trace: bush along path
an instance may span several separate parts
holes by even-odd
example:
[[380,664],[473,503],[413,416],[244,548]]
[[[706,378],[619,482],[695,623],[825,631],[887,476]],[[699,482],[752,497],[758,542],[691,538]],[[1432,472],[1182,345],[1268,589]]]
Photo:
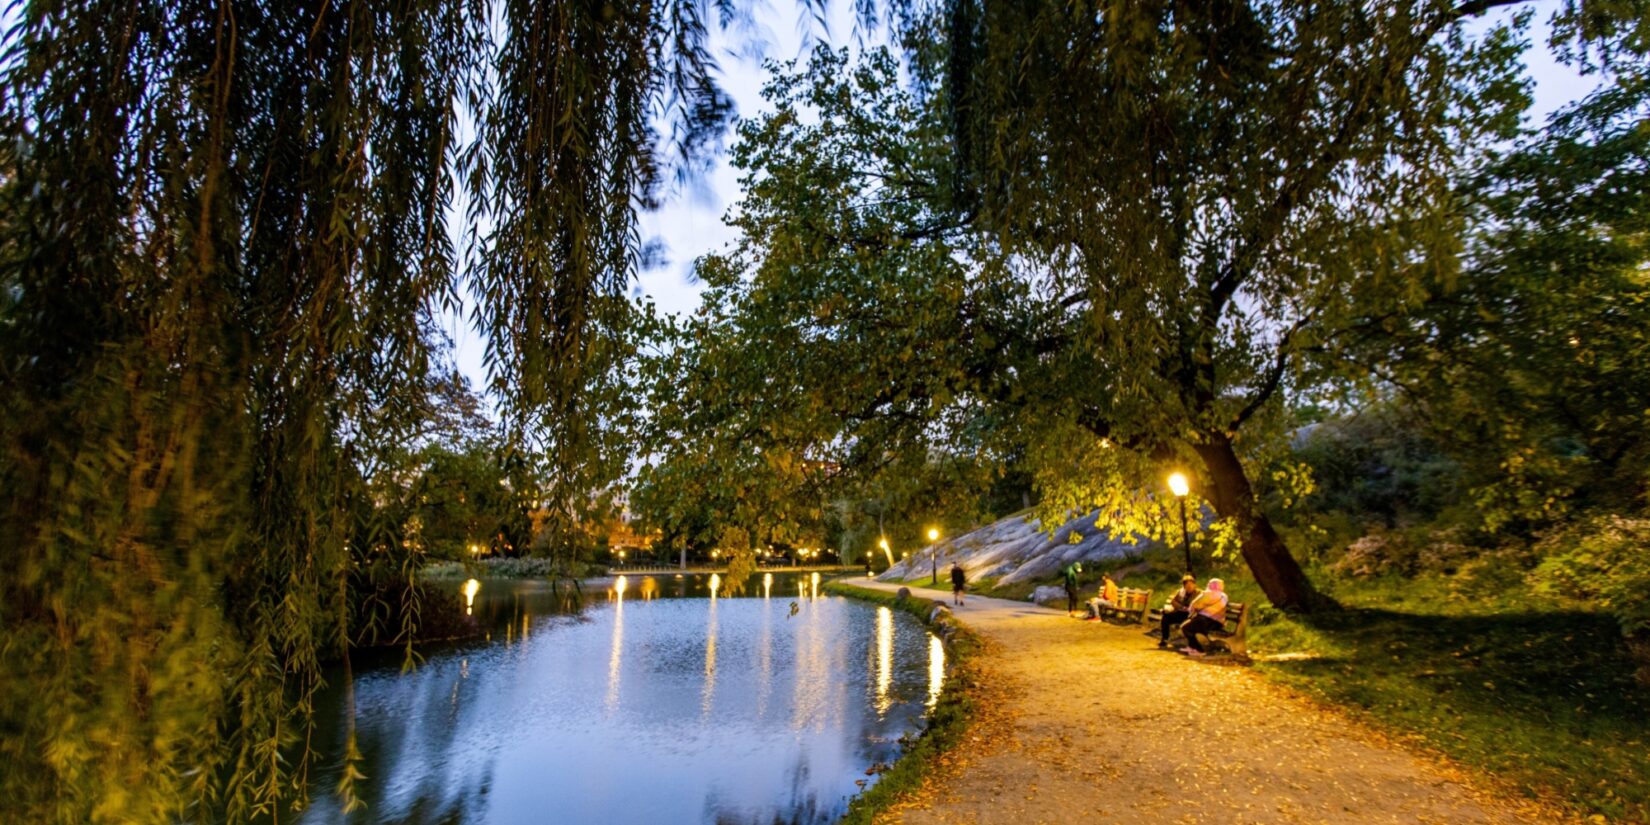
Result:
[[[1248,668],[1193,661],[1156,647],[1140,626],[1079,621],[1030,603],[970,596],[954,617],[979,634],[989,651],[974,662],[985,696],[970,729],[918,789],[887,809],[876,821],[914,823],[1052,823],[1122,821],[1165,823],[1492,823],[1552,821],[1552,813],[1522,799],[1503,799],[1478,790],[1458,771],[1408,750],[1348,717],[1268,683]],[[850,584],[891,593],[902,585],[852,578]],[[950,594],[912,587],[915,597],[941,599]]]

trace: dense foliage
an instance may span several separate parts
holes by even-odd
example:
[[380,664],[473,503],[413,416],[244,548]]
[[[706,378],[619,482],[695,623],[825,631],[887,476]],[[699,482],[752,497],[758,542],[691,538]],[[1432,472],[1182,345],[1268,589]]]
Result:
[[711,81],[701,3],[583,4],[547,0],[243,3],[106,2],[11,5],[0,70],[0,378],[0,538],[9,552],[0,610],[6,634],[0,690],[0,819],[43,822],[240,821],[301,802],[313,758],[307,740],[323,659],[346,654],[355,629],[351,602],[401,589],[386,608],[412,627],[421,548],[391,500],[404,485],[394,474],[431,413],[424,401],[436,367],[436,316],[466,306],[489,339],[490,390],[505,411],[514,490],[534,496],[567,525],[595,473],[611,471],[602,414],[637,308],[623,296],[637,253],[635,214],[659,176],[654,117],[664,110],[684,151],[717,132],[728,103]]
[[[1325,541],[1277,514],[1311,491],[1353,531],[1436,521],[1462,546],[1546,535],[1543,588],[1612,606],[1626,631],[1643,634],[1641,524],[1650,478],[1650,284],[1646,284],[1650,14],[1643,0],[1559,4],[1552,46],[1607,80],[1597,95],[1526,134],[1520,61],[1528,14],[1470,35],[1466,23],[1507,2],[996,2],[892,3],[906,55],[819,52],[770,79],[771,112],[741,125],[733,162],[744,172],[737,247],[698,265],[707,291],[699,314],[671,320],[625,294],[641,251],[635,212],[651,203],[671,145],[685,170],[729,114],[705,46],[709,14],[740,23],[738,3],[511,0],[175,3],[21,4],[0,48],[0,536],[10,555],[0,586],[0,818],[68,822],[244,821],[302,804],[321,666],[360,643],[413,643],[422,607],[417,574],[427,555],[568,550],[616,505],[609,486],[643,452],[632,504],[661,528],[668,546],[731,550],[736,574],[765,543],[868,551],[873,535],[910,548],[929,526],[959,526],[1015,509],[1034,486],[1047,523],[1096,507],[1113,533],[1161,538],[1179,525],[1160,480],[1169,468],[1195,468],[1191,504],[1216,516],[1197,530],[1210,547],[1239,551],[1274,604],[1307,608],[1317,597],[1286,541]],[[488,387],[503,426],[478,425],[480,402],[446,371],[438,318],[464,310],[487,338]],[[1345,450],[1302,439],[1302,409],[1342,437]],[[1380,416],[1366,432],[1347,418],[1360,406]]]
[[1460,24],[1475,11],[1433,3],[1400,4],[1371,16],[1352,6],[1117,4],[1075,21],[1064,4],[957,4],[916,32],[945,37],[942,49],[916,52],[911,89],[900,83],[887,57],[823,56],[769,86],[775,113],[743,127],[734,162],[746,171],[739,249],[700,266],[711,291],[690,335],[694,359],[716,358],[665,405],[745,426],[701,428],[715,447],[754,460],[783,446],[786,455],[899,475],[935,456],[959,453],[993,471],[1017,455],[1038,481],[1045,521],[1099,507],[1106,530],[1160,537],[1174,512],[1160,480],[1174,465],[1199,467],[1194,502],[1214,510],[1213,542],[1239,549],[1275,604],[1306,607],[1314,594],[1262,505],[1252,474],[1305,484],[1285,467],[1268,467],[1289,424],[1282,401],[1333,379],[1366,379],[1341,352],[1374,314],[1403,314],[1426,302],[1432,272],[1456,271],[1465,217],[1454,191],[1492,143],[1512,136],[1525,98],[1517,73],[1521,19],[1469,39]]

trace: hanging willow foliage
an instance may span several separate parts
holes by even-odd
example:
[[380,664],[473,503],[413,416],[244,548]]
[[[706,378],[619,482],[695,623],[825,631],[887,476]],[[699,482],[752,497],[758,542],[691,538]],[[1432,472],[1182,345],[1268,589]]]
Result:
[[[21,6],[3,40],[0,121],[0,541],[8,555],[0,588],[0,821],[239,821],[301,805],[311,757],[311,706],[326,659],[348,653],[352,572],[370,565],[414,575],[419,550],[380,517],[366,466],[413,427],[432,366],[433,317],[467,299],[490,340],[491,377],[521,440],[574,482],[603,425],[579,399],[601,376],[631,305],[621,299],[638,249],[633,213],[656,179],[654,115],[673,111],[683,151],[716,132],[730,106],[711,81],[702,4],[577,0],[311,0],[301,3],[129,0]],[[448,231],[458,188],[472,196],[460,228],[468,255]]]

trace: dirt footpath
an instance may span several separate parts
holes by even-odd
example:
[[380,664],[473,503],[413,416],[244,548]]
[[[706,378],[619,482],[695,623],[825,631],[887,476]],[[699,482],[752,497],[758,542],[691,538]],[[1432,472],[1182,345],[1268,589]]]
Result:
[[[1285,692],[1244,667],[1193,661],[1157,647],[1141,628],[1069,619],[1064,612],[1020,602],[970,597],[954,614],[984,637],[988,648],[979,661],[989,693],[967,740],[930,779],[915,802],[893,809],[886,821],[909,823],[1150,823],[1499,823],[1536,821],[1527,809],[1479,797],[1437,765],[1389,742],[1363,725]],[[895,591],[899,586],[857,579],[851,584]],[[949,600],[949,594],[913,587],[915,594]]]

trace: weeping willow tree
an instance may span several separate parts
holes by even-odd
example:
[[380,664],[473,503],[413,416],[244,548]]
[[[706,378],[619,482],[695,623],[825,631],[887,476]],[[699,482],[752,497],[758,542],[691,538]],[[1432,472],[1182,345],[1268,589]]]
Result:
[[[1,587],[0,820],[81,822],[240,821],[300,805],[314,758],[308,746],[324,660],[343,655],[362,629],[350,627],[351,571],[370,565],[414,575],[420,550],[380,514],[370,472],[380,452],[413,431],[433,363],[431,337],[439,314],[467,304],[489,339],[489,374],[528,465],[551,470],[533,488],[551,502],[573,502],[588,458],[602,446],[601,417],[580,398],[605,379],[632,307],[621,299],[636,254],[635,206],[648,198],[660,165],[653,116],[666,109],[683,153],[714,132],[729,105],[711,82],[701,4],[507,0],[207,3],[143,1],[23,4],[4,37],[0,113],[0,541],[8,551]],[[457,195],[468,191],[470,205],[450,224]]]

